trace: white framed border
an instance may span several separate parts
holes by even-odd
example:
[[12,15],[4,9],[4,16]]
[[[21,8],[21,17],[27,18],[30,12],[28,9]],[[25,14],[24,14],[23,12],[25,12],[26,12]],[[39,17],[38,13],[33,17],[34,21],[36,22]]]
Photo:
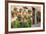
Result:
[[[25,4],[19,3],[21,4],[17,3],[8,3],[8,30],[9,32],[16,31],[22,31],[33,30],[42,30],[43,28],[43,5],[33,4]],[[11,17],[10,19],[11,15],[11,5],[15,5],[18,6],[16,5],[23,6],[41,6],[41,27],[36,27],[32,28],[34,27],[30,28],[11,28]]]

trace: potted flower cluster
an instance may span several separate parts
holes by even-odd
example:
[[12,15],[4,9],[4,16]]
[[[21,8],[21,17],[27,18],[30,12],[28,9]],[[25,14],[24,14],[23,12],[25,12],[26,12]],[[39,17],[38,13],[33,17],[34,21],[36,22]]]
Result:
[[[30,14],[31,14],[32,11],[30,10],[27,7],[23,7],[24,8],[24,13],[22,12],[22,9],[19,9],[19,13],[20,13],[20,15],[17,15],[17,19],[15,21],[11,23],[11,26],[12,28],[26,28],[26,27],[31,27],[31,24],[32,22],[30,18],[32,18]],[[28,9],[28,12],[26,13],[26,10],[25,9]],[[21,13],[23,13],[22,16]],[[26,14],[24,14],[25,12]],[[16,11],[17,9],[15,10]],[[27,15],[28,14],[28,15]],[[23,17],[22,17],[23,16]]]

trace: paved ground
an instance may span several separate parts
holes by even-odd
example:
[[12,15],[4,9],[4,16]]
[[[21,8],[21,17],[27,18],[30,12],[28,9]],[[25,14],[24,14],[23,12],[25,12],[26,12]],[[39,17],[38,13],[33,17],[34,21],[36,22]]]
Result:
[[39,23],[37,24],[32,25],[32,27],[40,27],[41,24]]

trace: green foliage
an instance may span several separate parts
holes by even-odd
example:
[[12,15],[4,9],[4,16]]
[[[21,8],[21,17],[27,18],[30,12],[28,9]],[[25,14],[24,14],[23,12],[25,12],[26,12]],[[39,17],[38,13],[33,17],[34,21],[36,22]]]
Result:
[[28,21],[27,21],[29,25],[30,28],[31,26],[31,24],[32,22],[30,18],[32,17],[28,17]]
[[14,8],[15,11],[17,11],[17,8]]
[[31,10],[28,10],[28,12],[31,12]]
[[12,23],[13,25],[12,24],[13,28],[17,28],[21,25],[18,23],[21,23],[17,20]]
[[21,10],[23,9],[19,9],[19,12],[23,11]]
[[21,22],[17,20],[12,23],[13,28],[22,28],[31,27],[31,21],[29,19],[27,23],[25,22]]

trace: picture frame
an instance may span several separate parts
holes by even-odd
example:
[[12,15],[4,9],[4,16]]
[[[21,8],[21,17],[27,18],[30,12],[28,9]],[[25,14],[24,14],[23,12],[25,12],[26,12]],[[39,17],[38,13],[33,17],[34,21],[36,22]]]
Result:
[[[24,1],[5,1],[5,34],[8,34],[8,33],[40,32],[40,31],[45,31],[45,3],[44,2],[27,2],[25,1],[25,2]],[[32,23],[34,24],[35,23],[35,15],[34,14],[35,14],[35,10],[34,9],[35,8],[35,5],[37,7],[36,10],[39,7],[39,4],[41,6],[42,5],[42,7],[41,7],[42,9],[41,9],[42,12],[41,12],[41,15],[42,17],[41,17],[41,23],[43,24],[41,25],[42,26],[41,29],[40,28],[38,29],[38,28],[34,28],[34,31],[33,28],[25,28],[23,29],[23,28],[19,28],[19,29],[17,28],[16,29],[13,29],[10,32],[9,27],[11,27],[9,26],[9,14],[11,14],[11,12],[10,12],[10,7],[11,5],[16,5],[17,6],[18,5],[20,9],[20,6],[22,6],[23,7],[24,6],[24,7],[27,6],[27,7],[30,7],[31,6],[31,7],[34,7],[33,10],[34,10],[34,12],[32,14],[33,17],[32,17],[33,20],[32,20],[33,22]],[[17,3],[19,3],[17,4]],[[27,4],[25,5],[25,4]],[[43,7],[43,8],[42,7]],[[11,18],[11,17],[10,18]],[[16,31],[15,31],[16,30]]]

